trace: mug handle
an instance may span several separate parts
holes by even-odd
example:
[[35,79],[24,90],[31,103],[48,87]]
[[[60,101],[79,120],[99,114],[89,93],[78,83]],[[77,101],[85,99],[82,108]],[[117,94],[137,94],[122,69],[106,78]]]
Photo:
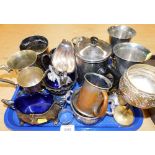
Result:
[[94,116],[97,117],[101,117],[106,113],[108,105],[108,95],[106,91],[102,91],[102,94],[104,98],[101,108],[99,113],[97,113],[97,109],[95,107],[94,112]]

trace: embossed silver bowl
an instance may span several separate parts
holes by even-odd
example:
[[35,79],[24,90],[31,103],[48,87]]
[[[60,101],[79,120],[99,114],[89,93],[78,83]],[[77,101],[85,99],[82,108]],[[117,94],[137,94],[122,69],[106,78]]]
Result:
[[138,64],[131,66],[123,75],[120,80],[119,87],[121,93],[125,101],[131,105],[142,109],[146,109],[150,108],[155,107],[155,67],[145,64]]

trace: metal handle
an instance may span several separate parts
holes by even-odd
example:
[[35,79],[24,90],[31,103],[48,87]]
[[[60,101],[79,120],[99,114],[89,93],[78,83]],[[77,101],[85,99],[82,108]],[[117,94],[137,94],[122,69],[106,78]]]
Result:
[[108,105],[108,95],[106,91],[102,91],[102,94],[104,98],[102,105],[102,106],[99,113],[97,113],[97,109],[95,107],[94,110],[94,116],[99,117],[101,117],[106,113]]
[[13,82],[13,81],[5,79],[0,78],[0,82],[8,83],[12,85],[16,86],[18,85]]
[[114,80],[113,83],[113,87],[118,87],[119,81],[121,77],[121,74],[117,71],[116,70],[112,65],[107,65],[107,71],[112,74]]
[[145,61],[149,60],[152,56],[152,55],[151,51],[149,54],[147,54]]
[[[42,66],[45,70],[48,69],[50,62],[51,64],[51,59],[49,54],[46,53],[42,55],[41,58],[41,64]],[[47,64],[44,63],[45,61],[46,63]],[[46,58],[46,62],[45,60]]]
[[80,36],[82,37],[76,37],[72,39],[72,41],[73,45],[77,45],[86,37]]
[[1,102],[8,106],[8,107],[13,109],[14,110],[15,110],[14,103],[14,101],[9,100],[5,99],[1,99]]
[[107,115],[112,116],[113,116],[115,107],[116,107],[115,102],[114,100],[110,99],[108,99],[108,103],[111,102],[111,111],[108,111],[107,109],[106,113]]
[[13,70],[8,67],[9,66],[4,65],[0,65],[0,70],[7,70],[5,71],[9,72]]
[[[66,99],[66,103],[70,105],[71,103],[71,97],[67,98]],[[73,90],[70,91],[70,96],[72,96],[73,92]]]
[[103,66],[102,68],[99,68],[97,72],[99,74],[104,75],[106,72],[106,68],[105,70]]
[[44,72],[43,76],[43,80],[45,78],[50,70],[48,69]]

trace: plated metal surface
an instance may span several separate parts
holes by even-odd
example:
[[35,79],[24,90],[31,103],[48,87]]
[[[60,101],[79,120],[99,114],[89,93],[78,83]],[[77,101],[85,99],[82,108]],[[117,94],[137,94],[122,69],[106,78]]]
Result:
[[79,93],[79,90],[78,90],[74,92],[71,97],[71,104],[70,105],[76,119],[81,122],[85,124],[90,124],[88,125],[93,124],[94,124],[98,122],[99,121],[99,117],[89,117],[82,114],[76,109],[76,105]]
[[58,104],[54,103],[53,97],[49,92],[47,93],[41,92],[43,93],[37,93],[30,95],[31,94],[26,94],[19,96],[14,100],[13,101],[11,100],[2,99],[1,101],[5,104],[10,108],[16,111],[17,114],[21,124],[22,126],[24,122],[32,125],[39,125],[45,123],[49,121],[57,121],[59,110],[60,112],[61,108]]
[[142,63],[144,63],[151,58],[152,54],[150,51],[141,45],[136,43],[121,43],[116,45],[115,45],[113,49],[113,50],[115,57],[116,63],[116,67],[123,76],[123,73],[131,66],[135,64]]
[[[74,115],[74,117],[73,121],[71,123],[72,126],[74,126],[76,131],[110,131],[131,131],[136,130],[140,128],[143,122],[143,115],[141,110],[136,108],[133,108],[133,111],[135,115],[136,116],[132,125],[128,126],[125,127],[120,125],[116,122],[112,116],[107,115],[96,122],[97,123],[92,124],[88,124],[90,125],[81,122],[81,121],[76,119]],[[49,121],[45,123],[38,125],[33,125],[25,123],[22,125],[19,123],[21,122],[15,110],[10,109],[12,108],[7,108],[6,113],[5,111],[4,121],[5,125],[10,129],[13,130],[24,131],[22,130],[28,131],[26,130],[33,131],[46,131],[44,130],[53,131],[60,131],[61,129],[61,125],[62,125],[59,121],[56,125],[53,121]],[[15,91],[14,95],[12,99],[13,101],[19,95],[21,91],[21,86],[20,88],[18,87]],[[79,86],[76,82],[76,85],[73,90],[75,92],[79,87]],[[73,112],[69,103],[66,108],[69,110],[71,110]],[[109,107],[107,108],[110,108],[110,104]]]
[[38,55],[43,53],[47,50],[48,46],[48,42],[47,38],[46,38],[43,36],[37,35],[33,35],[35,36],[30,36],[22,40],[22,42],[20,44],[20,50],[32,50],[36,52],[37,54]]
[[17,78],[18,84],[23,87],[31,87],[36,85],[40,83],[44,77],[45,76],[44,73],[40,68],[36,67],[30,67],[25,69],[24,69],[21,71],[20,72]]
[[65,39],[63,39],[56,49],[54,51],[52,58],[51,63],[56,70],[62,73],[71,73],[75,71],[76,67],[74,52],[74,50],[73,46],[70,41],[69,41]]
[[99,74],[93,73],[86,73],[84,77],[85,79],[85,81],[81,89],[80,90],[79,95],[77,101],[78,102],[74,105],[77,110],[82,114],[89,117],[102,117],[106,114],[108,103],[108,95],[107,93],[112,86],[112,84],[109,79]]
[[112,50],[111,46],[107,43],[95,37],[87,38],[83,36],[79,37],[77,37],[72,39],[72,41],[74,45],[75,53],[77,68],[78,78],[78,82],[81,84],[83,84],[84,80],[84,75],[89,72],[93,72],[96,73],[101,69],[105,70],[104,72],[106,72],[108,62],[107,58],[108,59],[112,53]]
[[[49,90],[52,94],[57,95],[65,95],[68,91],[72,89],[76,82],[77,78],[77,71],[74,72],[69,74],[66,74],[71,78],[72,82],[67,84],[68,85],[62,85],[59,89],[58,84],[57,82],[52,82],[51,79],[50,81],[46,75],[45,78],[44,77],[43,82],[47,90]],[[49,71],[50,70],[47,70],[47,75]]]
[[[93,48],[96,46],[97,47],[98,39],[99,38],[94,37],[90,38],[90,44],[88,44],[92,46],[90,49],[88,45],[88,49],[84,50],[87,52],[84,53],[81,49],[82,54],[81,52],[81,55],[85,56],[83,57],[88,56],[88,59],[92,59],[92,57],[94,57],[94,61],[99,62],[103,60],[99,58],[103,57],[102,56],[101,51],[102,49],[97,48],[96,50],[96,51],[91,53],[90,51],[93,51]],[[149,57],[151,56],[147,56],[146,61]]]
[[35,52],[31,50],[22,50],[24,51],[19,51],[15,53],[11,56],[9,58],[7,61],[7,65],[2,65],[1,64],[0,69],[4,69],[8,71],[15,70],[15,71],[19,71],[27,67],[34,65],[37,59],[37,56]]
[[44,73],[40,68],[32,66],[33,67],[28,67],[21,70],[18,74],[17,79],[17,83],[14,82],[10,80],[6,79],[4,79],[0,78],[0,82],[8,83],[14,85],[14,86],[18,86],[18,85],[24,88],[25,91],[29,93],[32,93],[41,91],[42,87],[42,81],[45,76],[46,76],[46,72]]
[[134,115],[131,109],[127,109],[126,106],[118,105],[114,110],[114,115],[113,115],[115,120],[117,120],[115,121],[121,125],[126,126],[127,126],[131,125],[134,121]]
[[119,25],[117,26],[112,26],[108,28],[109,38],[110,42],[113,48],[114,44],[115,45],[119,43],[128,42],[136,35],[136,31],[132,28],[128,26],[123,25]]
[[155,67],[145,64],[138,64],[131,66],[125,73],[120,80],[119,87],[120,90],[122,95],[126,102],[136,107],[144,109],[147,109],[155,106]]
[[35,36],[30,36],[22,40],[19,46],[20,50],[32,50],[36,52],[37,56],[37,60],[35,64],[37,66],[43,68],[41,69],[45,69],[46,64],[47,63],[51,62],[49,61],[51,60],[49,58],[46,58],[46,62],[47,61],[45,64],[44,60],[43,62],[44,55],[48,53],[48,41],[46,37],[39,35],[33,35]]

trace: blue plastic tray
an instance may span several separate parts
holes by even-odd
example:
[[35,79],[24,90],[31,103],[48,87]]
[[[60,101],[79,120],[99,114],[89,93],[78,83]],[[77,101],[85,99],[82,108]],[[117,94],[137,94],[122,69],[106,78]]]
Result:
[[[93,125],[85,125],[79,122],[74,118],[71,124],[74,125],[76,131],[133,131],[139,129],[143,122],[143,114],[141,110],[133,107],[133,111],[135,116],[135,119],[132,125],[130,126],[125,127],[120,125],[116,122],[112,116],[109,116],[107,115],[104,117],[97,123]],[[61,125],[59,122],[57,125],[55,125],[51,122],[47,123],[37,126],[33,126],[25,123],[23,126],[21,126],[19,120],[15,111],[9,108],[8,107],[5,113],[4,120],[5,124],[8,128],[12,130],[25,131],[60,131]],[[12,100],[14,100],[21,89],[17,88],[12,98]],[[74,89],[78,88],[78,87],[77,83],[74,88]],[[70,107],[68,104],[67,108],[70,109]]]

